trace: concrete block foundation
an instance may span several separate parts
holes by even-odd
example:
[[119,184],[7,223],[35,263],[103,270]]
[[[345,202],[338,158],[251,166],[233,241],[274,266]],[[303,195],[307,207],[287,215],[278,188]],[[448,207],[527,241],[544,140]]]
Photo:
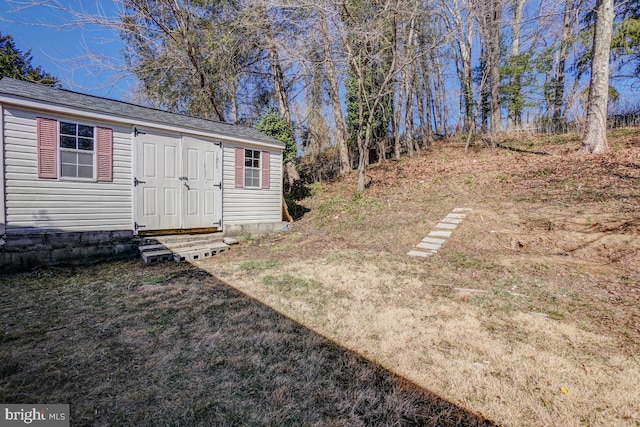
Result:
[[64,232],[38,232],[15,234],[8,234],[5,239],[5,243],[0,249],[0,273],[5,274],[27,270],[39,266],[62,265],[79,265],[117,259],[127,259],[137,255],[137,244],[133,241],[133,231],[122,230],[118,231]]

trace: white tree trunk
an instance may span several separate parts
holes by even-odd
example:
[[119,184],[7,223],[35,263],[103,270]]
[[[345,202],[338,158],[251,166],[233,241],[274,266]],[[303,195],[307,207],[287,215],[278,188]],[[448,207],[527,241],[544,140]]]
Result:
[[614,0],[597,0],[595,11],[595,26],[593,44],[593,55],[589,93],[588,98],[585,134],[582,143],[582,152],[598,154],[608,151],[608,145],[606,136],[607,120],[607,107],[609,95],[609,70],[610,48],[614,15]]

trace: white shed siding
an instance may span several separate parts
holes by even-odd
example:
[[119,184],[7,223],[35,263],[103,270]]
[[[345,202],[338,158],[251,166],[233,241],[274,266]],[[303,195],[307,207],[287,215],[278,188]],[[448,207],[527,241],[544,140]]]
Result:
[[[16,233],[40,230],[73,231],[114,230],[126,230],[132,228],[132,165],[131,128],[124,126],[98,122],[76,117],[60,117],[49,114],[41,114],[6,106],[3,110],[5,164],[7,233]],[[66,180],[40,179],[37,174],[36,116],[64,120],[90,125],[113,128],[113,182],[94,182]]]
[[223,222],[228,225],[239,224],[279,222],[282,217],[281,205],[282,191],[282,153],[278,150],[268,150],[270,154],[270,189],[255,189],[235,188],[235,146],[266,151],[258,146],[248,146],[233,145],[224,143],[224,162],[223,171],[224,175],[223,208]]

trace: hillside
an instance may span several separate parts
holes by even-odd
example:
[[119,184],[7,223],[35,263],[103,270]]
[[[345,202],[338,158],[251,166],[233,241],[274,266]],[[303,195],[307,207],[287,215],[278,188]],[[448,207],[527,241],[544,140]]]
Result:
[[[298,202],[297,212],[305,214],[286,233],[246,242],[223,258],[203,263],[204,268],[237,288],[308,327],[461,406],[476,411],[502,425],[637,425],[640,409],[636,396],[640,373],[640,237],[640,130],[623,128],[610,135],[611,153],[600,156],[578,155],[578,136],[506,139],[497,150],[477,145],[466,153],[462,142],[444,142],[411,158],[374,165],[369,171],[370,187],[362,194],[355,194],[355,175],[336,183],[313,184],[308,196]],[[435,256],[425,260],[406,256],[437,223],[456,207],[472,209]]]

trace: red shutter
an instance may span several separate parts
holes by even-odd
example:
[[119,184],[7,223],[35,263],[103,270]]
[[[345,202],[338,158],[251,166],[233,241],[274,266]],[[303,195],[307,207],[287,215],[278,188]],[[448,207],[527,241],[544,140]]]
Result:
[[266,151],[262,151],[262,189],[270,189],[270,152]]
[[97,182],[113,182],[113,130],[109,128],[96,127],[96,142],[97,164]]
[[235,188],[243,188],[244,184],[244,149],[236,146],[235,151]]
[[38,178],[54,179],[58,177],[57,164],[57,121],[55,120],[37,117],[36,121],[37,127],[37,158]]

